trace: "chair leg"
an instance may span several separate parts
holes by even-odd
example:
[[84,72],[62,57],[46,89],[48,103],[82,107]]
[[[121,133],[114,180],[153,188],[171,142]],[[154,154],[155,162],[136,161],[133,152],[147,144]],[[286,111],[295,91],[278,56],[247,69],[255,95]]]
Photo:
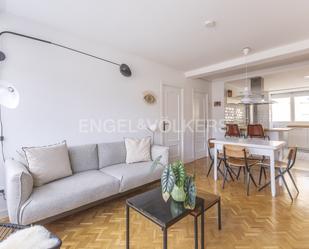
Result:
[[222,187],[224,190],[225,183],[227,179],[227,171],[228,171],[226,166],[225,165],[224,172],[224,178]]
[[239,168],[236,178],[238,180],[240,175],[241,169],[242,168]]
[[219,159],[219,162],[217,168],[218,172],[223,176],[221,177],[224,177],[224,173],[222,172],[221,168],[220,168],[223,161],[222,159]]
[[254,179],[252,174],[251,173],[249,168],[248,170],[249,176],[253,183],[254,183],[255,187],[257,187],[257,185]]
[[251,172],[247,171],[247,196],[249,196],[249,192],[250,182],[250,173]]
[[218,172],[222,175],[223,178],[224,176],[224,174],[220,168],[218,168]]
[[222,229],[222,225],[221,210],[221,200],[220,198],[217,204],[218,212],[218,229],[221,230]]
[[232,179],[233,182],[234,180],[234,179],[232,175],[232,173],[234,173],[232,169],[229,167],[227,168],[228,174],[229,174],[231,179]]
[[259,185],[261,185],[262,174],[263,168],[263,167],[260,168],[259,179]]
[[263,167],[264,177],[266,181],[267,178],[266,169]]
[[270,180],[269,182],[264,185],[257,190],[260,191],[262,190],[271,184]]
[[287,172],[288,173],[291,180],[298,194],[299,194],[299,191],[294,179],[292,175],[288,169]]
[[237,175],[233,169],[231,167],[230,169],[232,174],[236,177],[237,177]]
[[[271,184],[271,181],[268,182],[264,185],[257,190],[260,191],[262,190]],[[280,176],[282,175],[277,175],[275,178],[275,182]]]
[[214,160],[212,160],[208,171],[207,176],[208,177],[210,173],[214,163]]
[[293,201],[293,198],[287,184],[283,174],[282,175],[280,170],[280,175],[285,186],[292,201]]

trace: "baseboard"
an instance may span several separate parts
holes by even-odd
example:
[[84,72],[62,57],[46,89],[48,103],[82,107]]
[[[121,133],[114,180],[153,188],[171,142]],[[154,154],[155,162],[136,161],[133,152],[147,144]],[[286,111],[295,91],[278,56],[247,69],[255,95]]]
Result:
[[184,162],[185,164],[190,163],[196,160],[193,158],[187,158],[183,160],[185,161]]

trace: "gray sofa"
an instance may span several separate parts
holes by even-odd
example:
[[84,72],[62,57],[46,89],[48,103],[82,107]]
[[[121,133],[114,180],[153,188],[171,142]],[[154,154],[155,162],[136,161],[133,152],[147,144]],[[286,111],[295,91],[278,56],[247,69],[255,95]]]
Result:
[[[5,165],[7,206],[8,210],[9,218],[12,223],[27,224],[38,222],[79,208],[92,203],[109,198],[155,181],[160,179],[163,169],[162,165],[152,169],[152,161],[129,164],[125,163],[126,155],[126,151],[124,142],[117,142],[113,143],[106,143],[69,147],[69,154],[73,175],[68,177],[57,180],[39,187],[33,187],[33,180],[25,165],[15,160],[6,160]],[[165,166],[168,162],[168,148],[163,146],[153,145],[151,149],[152,160],[162,155],[161,162]]]

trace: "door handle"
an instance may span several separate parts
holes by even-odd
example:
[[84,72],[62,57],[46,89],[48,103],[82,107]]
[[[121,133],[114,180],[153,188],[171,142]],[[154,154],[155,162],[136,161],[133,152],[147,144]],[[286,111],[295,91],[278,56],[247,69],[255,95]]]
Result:
[[165,121],[163,121],[163,131],[166,131],[167,126],[168,128],[169,123]]

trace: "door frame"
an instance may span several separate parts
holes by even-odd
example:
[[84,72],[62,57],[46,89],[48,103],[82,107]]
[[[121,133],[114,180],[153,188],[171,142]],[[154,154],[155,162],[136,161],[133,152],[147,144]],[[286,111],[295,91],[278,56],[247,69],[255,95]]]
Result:
[[209,126],[208,122],[209,114],[209,94],[205,91],[197,89],[192,89],[192,115],[193,125],[192,144],[192,157],[195,162],[196,158],[196,154],[195,151],[196,151],[195,147],[196,133],[195,124],[196,126],[195,117],[195,105],[194,101],[195,93],[197,93],[205,95],[206,99],[205,104],[205,114],[207,127],[206,132],[206,142],[205,140],[206,146],[206,158],[208,155],[207,156],[208,145],[207,141],[209,138]]
[[[181,155],[180,157],[183,162],[184,162],[184,129],[183,131],[184,123],[184,88],[169,83],[161,82],[160,87],[160,94],[161,98],[160,105],[160,121],[162,121],[164,110],[164,87],[170,87],[175,88],[180,90],[181,97],[180,98],[180,109],[181,107],[180,118],[181,123],[180,126],[181,131],[180,134],[180,141],[181,149],[180,151]],[[164,137],[164,134],[165,133],[161,132],[160,137],[160,142],[163,146]]]

